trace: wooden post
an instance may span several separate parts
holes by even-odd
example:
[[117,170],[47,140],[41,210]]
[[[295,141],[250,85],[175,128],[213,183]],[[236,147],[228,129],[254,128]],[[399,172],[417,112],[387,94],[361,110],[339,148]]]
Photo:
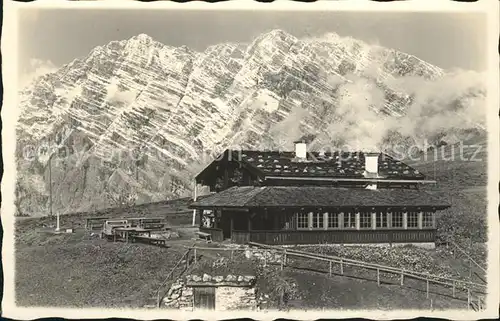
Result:
[[455,297],[455,281],[453,281],[453,285],[452,292],[453,290],[452,295],[454,299]]
[[332,261],[329,261],[329,275],[331,278],[332,274]]
[[430,280],[426,279],[426,297],[429,298],[429,281]]
[[401,286],[405,285],[404,284],[404,271],[402,268],[401,273]]
[[233,260],[233,252],[235,251],[231,250],[230,253],[230,260]]
[[467,302],[468,300],[467,306],[468,311],[470,308],[471,297],[470,294],[470,289],[467,289],[467,297],[468,295]]
[[430,308],[433,312],[433,300],[431,297],[430,302]]
[[377,285],[380,286],[380,271],[381,270],[377,269]]
[[343,260],[341,258],[340,263],[340,269],[342,276],[344,273],[343,264]]
[[194,264],[197,264],[197,250],[198,249],[194,248]]
[[284,260],[283,263],[285,267],[287,263],[287,253],[285,248],[284,255]]

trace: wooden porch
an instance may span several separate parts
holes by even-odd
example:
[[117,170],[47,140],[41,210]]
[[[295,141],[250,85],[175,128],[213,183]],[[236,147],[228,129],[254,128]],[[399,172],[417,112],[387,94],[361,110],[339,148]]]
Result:
[[390,244],[395,243],[415,243],[434,242],[436,237],[436,231],[432,229],[427,230],[356,230],[352,231],[342,230],[310,231],[302,231],[298,230],[292,231],[241,231],[233,230],[231,234],[231,242],[239,244],[244,244],[251,242],[274,245],[311,244],[320,244],[324,243],[333,244],[355,244],[386,243]]
[[201,219],[200,232],[210,234],[212,241],[219,242],[230,240],[234,243],[243,244],[251,242],[274,245],[295,244],[318,244],[327,243],[331,244],[418,243],[436,242],[436,234],[435,211],[431,208],[371,208],[367,209],[345,208],[338,208],[266,209],[262,208],[245,210],[239,209],[220,209],[202,211],[210,216],[208,225],[206,219]]

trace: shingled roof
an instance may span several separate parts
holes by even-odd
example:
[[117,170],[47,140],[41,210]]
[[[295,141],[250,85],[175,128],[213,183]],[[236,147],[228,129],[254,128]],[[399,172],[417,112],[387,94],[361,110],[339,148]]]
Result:
[[[295,152],[263,151],[254,151],[250,150],[236,151],[232,151],[226,150],[225,153],[230,153],[232,159],[243,163],[249,166],[262,177],[268,176],[291,177],[338,178],[364,178],[365,164],[365,153],[361,152],[336,152],[330,153],[308,152],[308,161],[295,161]],[[417,170],[398,160],[385,154],[381,153],[378,160],[378,172],[380,179],[395,179],[424,180],[425,176]]]
[[190,207],[195,208],[218,207],[234,207],[238,208],[245,207],[379,207],[409,206],[414,207],[424,206],[440,208],[446,208],[451,205],[429,193],[424,191],[409,189],[380,189],[376,190],[362,189],[356,189],[310,186],[291,187],[273,186],[260,187],[246,186],[244,187],[233,187],[193,203]]

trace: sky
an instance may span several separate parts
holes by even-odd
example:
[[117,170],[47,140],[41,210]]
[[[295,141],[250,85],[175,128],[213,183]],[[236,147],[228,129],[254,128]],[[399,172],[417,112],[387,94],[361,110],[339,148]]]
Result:
[[202,51],[211,45],[223,42],[249,42],[261,33],[275,29],[282,29],[298,38],[324,35],[329,32],[333,32],[408,53],[444,69],[470,69],[480,71],[486,70],[486,18],[478,13],[443,13],[415,12],[411,13],[383,12],[274,12],[252,11],[187,11],[103,9],[72,10],[68,9],[41,9],[23,9],[19,15],[19,68],[21,83],[39,75],[52,71],[76,58],[86,56],[95,46],[108,44],[110,41],[127,39],[139,34],[144,33],[165,44],[173,46],[185,45],[194,50]]

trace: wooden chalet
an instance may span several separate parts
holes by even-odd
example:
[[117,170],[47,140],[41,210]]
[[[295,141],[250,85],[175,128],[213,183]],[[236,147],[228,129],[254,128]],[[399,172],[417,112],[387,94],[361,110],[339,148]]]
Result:
[[196,184],[208,186],[214,194],[194,202],[191,206],[200,217],[200,231],[211,235],[214,242],[229,239],[236,243],[255,242],[269,244],[306,244],[329,243],[349,244],[382,243],[390,244],[403,243],[434,243],[436,239],[436,225],[435,212],[451,206],[419,188],[423,184],[436,183],[425,179],[424,175],[411,167],[383,153],[341,152],[330,153],[308,152],[304,141],[298,141],[294,152],[226,151],[196,176]]

